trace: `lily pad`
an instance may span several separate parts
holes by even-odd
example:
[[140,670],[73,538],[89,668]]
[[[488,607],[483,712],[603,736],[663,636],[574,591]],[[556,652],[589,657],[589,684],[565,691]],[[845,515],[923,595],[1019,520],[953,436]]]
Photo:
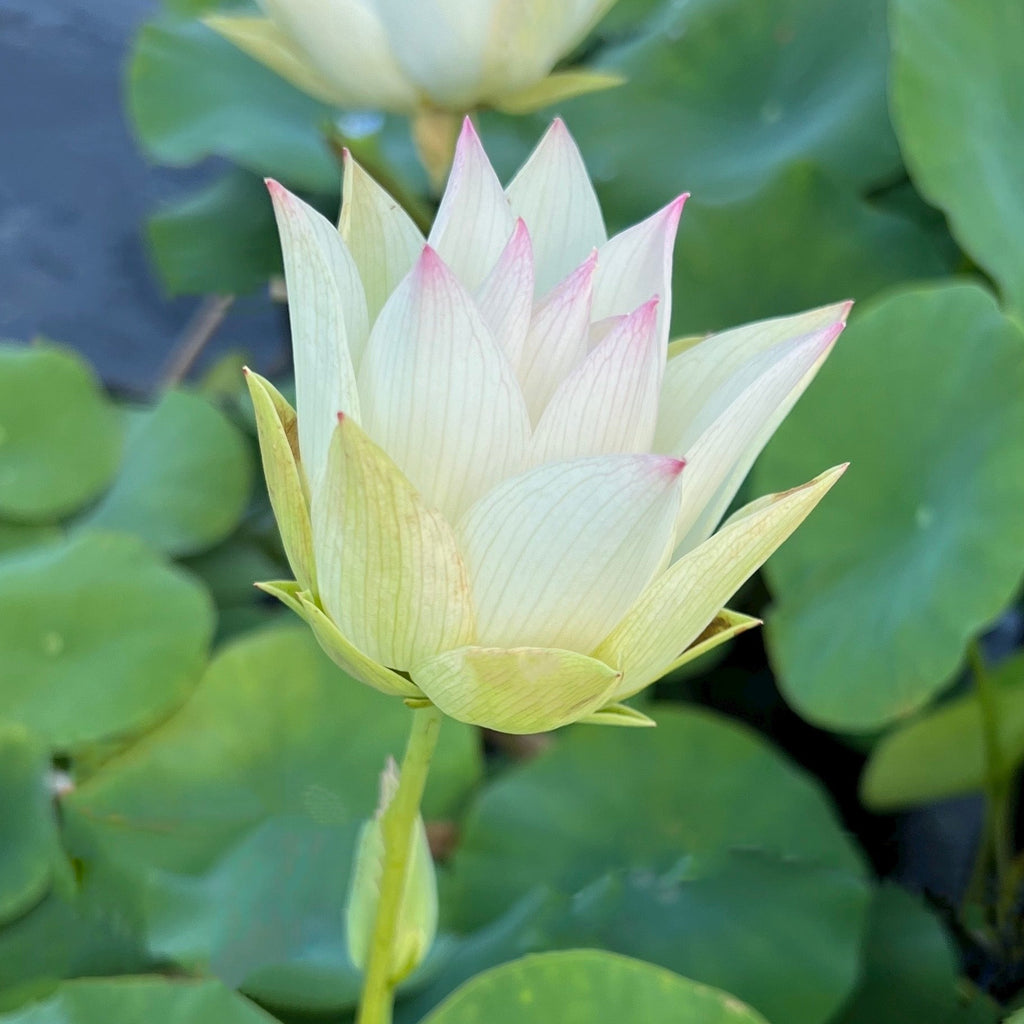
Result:
[[766,1024],[763,1018],[731,996],[643,962],[596,950],[576,950],[531,956],[494,969],[471,980],[425,1020],[423,1024],[478,1024],[483,1021],[505,1024],[531,1024],[538,1021],[558,1021],[562,1024],[611,1024],[631,1020],[655,1022],[659,1024]]
[[957,950],[937,916],[924,906],[920,899],[894,885],[888,884],[879,889],[873,901],[866,940],[862,978],[852,999],[837,1018],[834,1024],[914,1024],[926,1021],[930,1024],[995,1024],[998,1012],[982,995],[969,995],[959,976]]
[[274,1024],[275,1019],[255,1005],[213,979],[194,980],[144,976],[107,979],[81,979],[62,983],[52,995],[43,1001],[0,1017],[3,1024],[138,1024],[143,1021],[157,1021],[161,1024]]
[[195,19],[166,18],[144,25],[135,42],[128,73],[128,105],[141,142],[155,159],[174,165],[191,165],[211,156],[223,157],[257,175],[281,177],[292,187],[333,195],[338,192],[340,171],[325,142],[323,127],[335,119],[335,110],[306,96]]
[[468,815],[442,904],[452,926],[467,933],[496,919],[537,886],[549,885],[573,899],[572,923],[549,933],[551,945],[592,944],[643,957],[734,993],[770,1018],[800,1024],[827,1021],[855,982],[861,928],[867,895],[861,862],[817,787],[747,730],[705,712],[655,707],[651,712],[659,728],[645,731],[580,729],[563,738],[554,749],[488,787]]
[[[189,703],[143,741],[106,765],[66,800],[68,841],[101,887],[116,895],[116,903],[138,917],[149,948],[194,970],[210,970],[252,993],[292,1007],[327,1011],[352,1004],[359,982],[347,959],[343,928],[345,895],[359,826],[376,805],[379,774],[388,756],[401,757],[411,713],[400,700],[386,698],[346,676],[324,656],[306,628],[287,626],[238,641],[216,658]],[[424,805],[427,818],[455,814],[482,770],[476,731],[453,722],[445,722]]]
[[887,110],[886,83],[888,55],[885,0],[774,0],[703,0],[682,4],[665,2],[639,36],[601,51],[595,67],[624,74],[627,83],[610,91],[566,102],[561,107],[599,182],[618,181],[644,205],[663,195],[669,168],[676,192],[685,187],[709,202],[749,195],[794,161],[812,161],[840,182],[858,188],[883,182],[900,172],[901,160]]
[[112,488],[78,525],[135,534],[156,549],[173,556],[190,555],[209,548],[232,532],[245,510],[252,486],[252,460],[244,436],[226,416],[202,397],[185,391],[170,391],[153,407],[129,410],[124,461]]
[[260,177],[241,170],[235,170],[176,202],[164,206],[149,219],[147,229],[150,251],[163,284],[170,294],[236,293],[252,291],[266,284],[271,277],[282,272],[282,258],[271,203]]
[[49,887],[54,866],[61,853],[46,777],[51,765],[45,749],[22,725],[0,721],[0,805],[3,809],[4,821],[3,842],[0,846],[0,921],[6,921],[22,913],[43,896]]
[[25,549],[0,560],[0,650],[0,715],[34,729],[52,748],[64,749],[128,734],[155,723],[185,697],[200,676],[213,626],[212,606],[202,586],[162,561],[136,539],[120,535],[83,534],[68,541]]
[[105,395],[92,370],[76,354],[47,342],[28,346],[0,343],[0,516],[27,521],[52,521],[72,512],[96,496],[106,486],[116,470],[121,450],[121,432],[116,411]]
[[[861,783],[861,796],[867,805],[878,810],[894,810],[983,789],[986,780],[987,768],[982,712],[976,691],[949,701],[888,734],[873,749]],[[991,672],[991,682],[996,701],[995,719],[1000,743],[1000,759],[1009,778],[1024,761],[1024,655],[1018,655]]]
[[776,603],[768,618],[768,646],[786,698],[808,720],[837,730],[870,731],[918,710],[953,680],[967,641],[993,619],[1014,595],[1024,568],[1024,334],[1000,313],[992,297],[975,284],[950,283],[895,293],[857,314],[819,376],[769,444],[754,473],[755,491],[766,492],[789,487],[825,466],[849,459],[852,467],[830,497],[768,563],[766,575]]
[[952,230],[967,252],[997,280],[1008,303],[1024,312],[1024,138],[1018,128],[1024,118],[1024,21],[1019,0],[896,0],[892,5],[893,52],[892,109],[902,148],[914,181],[926,197],[949,215]]

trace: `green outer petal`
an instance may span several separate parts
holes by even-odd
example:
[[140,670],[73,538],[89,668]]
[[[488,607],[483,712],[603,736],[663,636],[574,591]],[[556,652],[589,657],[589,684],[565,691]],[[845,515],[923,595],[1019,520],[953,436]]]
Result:
[[624,704],[611,703],[578,720],[582,724],[607,725],[623,727],[656,727],[656,721],[634,708]]
[[247,55],[262,64],[305,93],[320,101],[333,106],[346,105],[345,98],[333,84],[313,68],[308,58],[270,18],[249,16],[209,15],[200,20]]
[[309,509],[301,469],[296,460],[297,438],[295,434],[295,413],[269,382],[257,374],[247,370],[245,376],[253,404],[258,432],[263,467],[271,503],[289,563],[302,589],[316,593],[316,574]]
[[274,581],[255,584],[259,589],[275,597],[301,617],[310,627],[323,650],[338,666],[353,677],[387,695],[409,698],[422,698],[423,694],[413,683],[384,666],[367,657],[345,638],[334,624],[305,591],[295,581]]
[[662,674],[666,675],[701,656],[739,634],[763,624],[761,619],[723,608],[701,634]]
[[468,646],[441,653],[414,666],[411,672],[414,681],[442,711],[457,720],[512,734],[525,734],[549,731],[586,717],[606,702],[622,676],[605,663],[577,652],[550,648],[505,648]]
[[535,84],[520,90],[500,95],[492,101],[492,106],[503,113],[515,115],[527,114],[581,95],[622,85],[627,81],[621,73],[586,69],[573,69],[553,73]]
[[713,536],[681,558],[651,584],[611,634],[594,650],[593,656],[622,669],[625,675],[611,697],[620,701],[644,688],[680,662],[678,651],[687,649],[702,633],[731,596],[790,535],[844,472],[845,465],[828,470],[804,485],[782,493],[766,496],[741,509]]

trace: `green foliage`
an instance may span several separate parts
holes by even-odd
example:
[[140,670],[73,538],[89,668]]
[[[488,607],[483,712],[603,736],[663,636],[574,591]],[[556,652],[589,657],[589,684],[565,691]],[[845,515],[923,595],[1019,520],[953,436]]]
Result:
[[149,726],[183,700],[198,679],[213,628],[213,611],[208,596],[194,580],[168,565],[138,541],[118,534],[83,534],[69,541],[29,548],[0,560],[0,651],[0,716],[33,728],[53,749],[66,750],[101,740],[125,736]]
[[[320,651],[306,627],[296,626],[257,634],[229,647],[213,661],[189,702],[139,744],[108,763],[64,803],[71,849],[90,866],[99,895],[136,919],[141,939],[152,955],[191,970],[206,970],[272,1003],[318,1009],[350,1006],[358,991],[358,975],[346,959],[342,912],[359,827],[376,805],[378,777],[388,756],[400,757],[410,714],[404,705],[344,676]],[[447,721],[428,787],[424,814],[443,817],[456,813],[481,772],[476,732]]]
[[555,1019],[566,1024],[615,1024],[627,1020],[657,1021],[661,1024],[764,1024],[764,1019],[732,997],[647,964],[603,952],[584,950],[527,957],[487,972],[465,985],[425,1020],[423,1024],[477,1024],[486,1020],[495,1024],[524,1024]]
[[121,435],[115,409],[103,394],[93,371],[75,354],[45,341],[26,346],[9,343],[0,344],[0,516],[19,520],[50,521],[74,511],[93,498],[105,487],[114,473],[121,448]]
[[86,979],[64,983],[46,1000],[0,1018],[6,1024],[137,1024],[142,1021],[158,1021],[162,1024],[269,1024],[275,1019],[215,980],[189,980],[152,977],[130,977],[107,980]]
[[1024,567],[1024,334],[998,310],[990,294],[973,284],[951,283],[892,295],[859,312],[816,381],[770,443],[753,477],[758,492],[785,489],[828,464],[849,459],[851,468],[836,490],[768,564],[767,575],[776,603],[768,621],[769,649],[788,699],[809,719],[836,729],[870,730],[916,711],[953,680],[967,640],[995,618],[1015,593]]
[[596,945],[656,962],[701,982],[728,990],[771,1018],[800,1024],[826,1021],[853,986],[866,894],[861,863],[814,784],[745,730],[702,712],[661,707],[651,712],[659,728],[644,731],[578,728],[552,751],[487,788],[468,815],[447,890],[442,889],[442,912],[460,930],[484,926],[538,885],[574,896],[572,912],[551,945]]
[[966,251],[998,281],[1007,303],[1024,312],[1024,136],[1019,129],[1024,117],[1024,17],[1019,0],[976,0],[970,4],[954,0],[897,0],[892,4],[894,45],[892,88],[894,117],[907,163],[922,194],[948,214],[954,234]]
[[164,286],[172,294],[214,292],[230,293],[254,291],[282,269],[272,210],[264,184],[256,175],[237,170],[219,178],[198,192],[160,209],[149,221],[148,232],[151,253]]
[[995,1009],[981,996],[962,992],[955,949],[939,920],[915,897],[893,885],[885,885],[878,891],[873,901],[865,943],[863,974],[855,994],[834,1024],[907,1024],[918,1021],[934,1024],[995,1024]]
[[170,391],[150,408],[128,410],[124,459],[111,489],[80,523],[82,527],[134,533],[152,547],[171,556],[193,555],[225,539],[239,523],[250,495],[252,476],[251,454],[242,433],[226,416],[202,397],[182,391]]
[[[930,710],[886,735],[874,748],[862,780],[862,796],[867,805],[880,810],[893,810],[982,789],[988,772],[984,739],[982,708],[975,690]],[[1024,761],[1024,656],[1018,654],[992,672],[992,685],[997,701],[994,717],[998,733],[1004,771],[1011,777]]]

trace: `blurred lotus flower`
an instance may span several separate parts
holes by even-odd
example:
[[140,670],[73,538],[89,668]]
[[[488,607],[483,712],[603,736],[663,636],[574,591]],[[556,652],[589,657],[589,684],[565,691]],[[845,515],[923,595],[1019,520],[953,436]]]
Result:
[[758,453],[817,371],[846,322],[848,302],[668,345],[671,255],[684,196],[608,241],[595,194],[573,140],[557,120],[504,192],[468,119],[446,191],[427,244],[405,213],[349,158],[339,230],[276,183],[270,183],[283,246],[294,350],[298,416],[265,380],[249,374],[271,497],[296,581],[262,585],[308,620],[326,651],[351,674],[387,693],[433,702],[454,718],[508,732],[539,732],[578,720],[644,724],[648,720],[618,702],[757,621],[722,609],[727,600],[809,513],[846,467],[836,467],[801,487],[748,504],[714,531]]
[[574,48],[612,5],[614,0],[323,0],[260,0],[267,17],[209,16],[206,22],[237,46],[303,90],[324,101],[346,108],[370,108],[410,114],[428,108],[464,113],[483,105],[520,113],[620,81],[617,76],[578,69],[551,74],[556,62]]

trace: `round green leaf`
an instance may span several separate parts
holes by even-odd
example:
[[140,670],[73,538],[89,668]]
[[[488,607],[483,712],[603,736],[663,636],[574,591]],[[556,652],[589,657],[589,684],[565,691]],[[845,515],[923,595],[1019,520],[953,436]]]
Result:
[[107,979],[81,979],[62,983],[52,995],[43,1001],[0,1017],[3,1024],[139,1024],[146,1022],[165,1024],[274,1024],[276,1019],[214,979],[197,980],[142,976]]
[[1024,134],[1018,129],[1024,118],[1024,15],[1019,0],[897,0],[892,5],[893,46],[892,113],[912,177],[926,197],[949,214],[953,232],[966,250],[997,279],[1008,302],[1024,311]]
[[118,535],[84,534],[66,542],[27,549],[0,560],[0,651],[0,716],[24,723],[56,748],[67,748],[140,730],[162,717],[189,692],[199,675],[213,627],[212,606],[203,588],[179,571],[167,565],[135,539]]
[[[358,991],[359,976],[347,959],[343,928],[345,898],[358,829],[376,806],[379,776],[388,756],[401,757],[411,714],[400,700],[388,698],[344,675],[321,651],[306,628],[288,626],[237,641],[214,660],[190,701],[142,742],[102,768],[64,802],[68,834],[73,850],[120,908],[135,908],[151,951],[194,969],[205,969],[273,1003],[324,1010],[351,1005]],[[455,813],[482,770],[476,730],[446,721],[431,773],[424,809],[427,818]]]
[[85,527],[134,533],[153,547],[172,556],[194,554],[223,540],[237,525],[245,509],[252,485],[251,457],[244,437],[226,416],[199,395],[174,390],[164,395],[154,407],[129,411],[125,458],[112,488],[79,524]]
[[872,903],[866,940],[861,980],[853,997],[834,1024],[910,1024],[920,1022],[931,1024],[995,1023],[996,1013],[982,997],[962,994],[957,952],[953,943],[935,914],[926,908],[919,898],[889,883],[878,890]]
[[147,229],[150,250],[164,286],[170,294],[192,294],[249,292],[265,285],[270,277],[282,272],[282,259],[272,208],[265,186],[258,176],[237,169],[177,201],[163,206],[148,222]]
[[529,956],[494,969],[471,980],[425,1020],[424,1024],[533,1024],[557,1020],[561,1024],[619,1024],[624,1021],[642,1021],[660,1024],[765,1024],[764,1019],[733,997],[647,963],[595,950],[578,950]]
[[[610,91],[565,102],[560,109],[588,157],[594,177],[606,183],[616,178],[643,208],[668,187],[691,190],[704,201],[731,199],[755,191],[793,161],[811,161],[842,182],[858,187],[890,179],[901,167],[897,143],[889,122],[886,94],[888,51],[884,0],[866,0],[853,4],[840,0],[701,0],[684,4],[665,3],[640,35],[602,52],[595,67],[624,74],[627,83]],[[633,219],[647,213],[633,208]]]
[[[905,279],[934,277],[951,271],[955,255],[939,233],[897,213],[874,208],[809,164],[791,165],[749,197],[730,202],[709,202],[699,193],[686,204],[681,222],[673,278],[673,328],[680,334],[700,333],[817,306],[855,296],[864,298]],[[627,190],[614,188],[603,191],[606,209],[618,217]]]
[[300,92],[198,21],[170,18],[145,25],[138,34],[129,69],[128,86],[129,108],[142,143],[154,158],[172,165],[192,165],[209,156],[221,156],[258,175],[280,177],[292,187],[334,195],[340,179],[339,167],[327,148],[322,127],[335,119],[337,112]]
[[950,681],[958,667],[966,641],[998,614],[1016,591],[1024,565],[1024,334],[1000,313],[990,295],[973,284],[946,284],[894,294],[855,316],[820,375],[770,443],[755,469],[754,484],[758,493],[785,489],[838,462],[850,460],[851,468],[834,491],[769,562],[766,573],[777,605],[769,616],[767,638],[784,693],[800,714],[817,723],[845,731],[871,730],[920,708]]
[[0,921],[6,921],[21,913],[42,897],[49,886],[54,865],[61,852],[46,778],[50,765],[46,750],[23,726],[9,722],[0,722],[0,806],[3,810],[3,841],[0,845]]
[[54,520],[77,509],[98,494],[114,475],[121,449],[121,434],[116,412],[107,399],[91,369],[74,353],[46,342],[26,346],[2,342],[0,346],[0,515],[18,520]]
[[549,945],[593,944],[652,960],[701,982],[731,991],[770,1018],[800,1024],[822,1024],[838,1006],[855,981],[860,933],[866,895],[860,861],[816,786],[746,729],[704,712],[663,707],[651,711],[659,727],[651,730],[579,729],[564,737],[554,749],[488,787],[468,815],[442,907],[461,931],[491,922],[536,886],[549,885],[574,898],[568,922],[546,930]]
[[[877,810],[894,810],[979,790],[984,786],[988,770],[982,722],[982,712],[976,690],[950,701],[886,735],[873,749],[862,780],[861,795],[866,804]],[[992,672],[992,685],[997,703],[995,717],[1000,743],[1000,756],[1007,776],[1013,774],[1024,761],[1024,655],[1017,655]]]

